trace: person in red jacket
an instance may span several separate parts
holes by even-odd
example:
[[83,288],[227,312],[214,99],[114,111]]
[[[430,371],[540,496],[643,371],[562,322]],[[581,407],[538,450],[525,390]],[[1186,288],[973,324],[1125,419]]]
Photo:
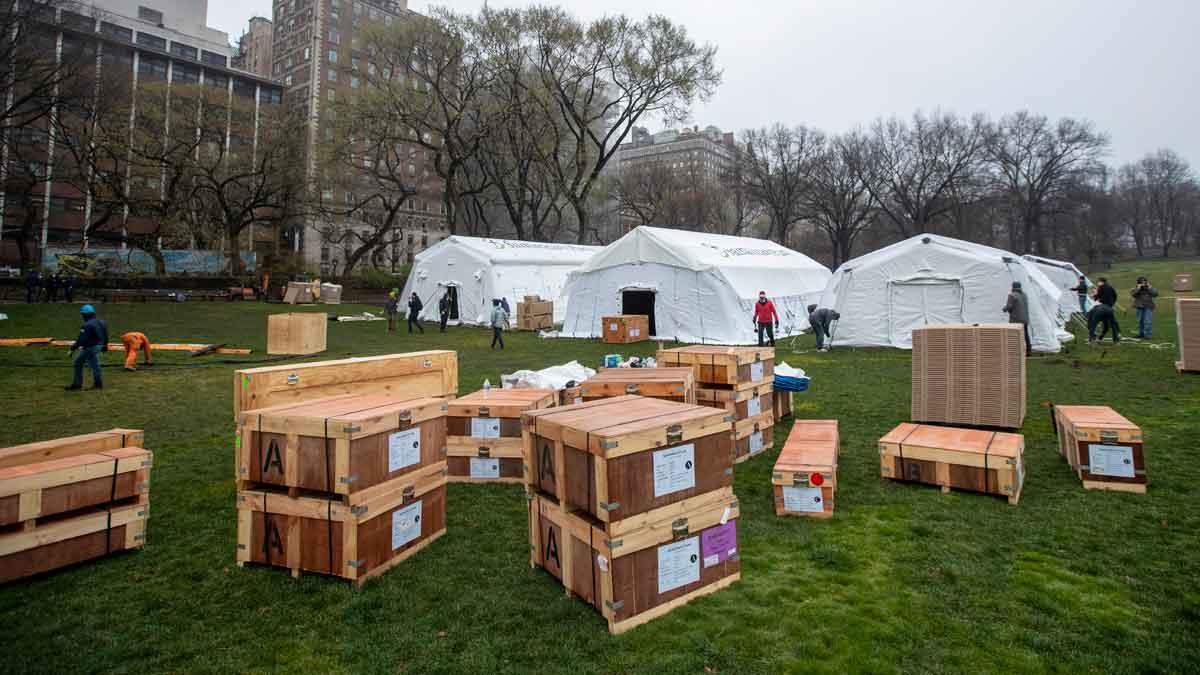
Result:
[[763,336],[765,331],[768,337],[770,346],[775,347],[774,331],[779,327],[779,318],[774,303],[767,298],[765,291],[760,291],[758,299],[754,306],[754,323],[757,330],[758,346],[763,346]]

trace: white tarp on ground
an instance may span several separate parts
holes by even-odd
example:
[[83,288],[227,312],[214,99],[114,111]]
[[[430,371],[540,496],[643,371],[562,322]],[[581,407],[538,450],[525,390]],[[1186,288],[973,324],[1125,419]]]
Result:
[[826,267],[804,255],[767,240],[640,226],[602,250],[571,276],[566,292],[567,302],[562,337],[592,338],[600,336],[602,316],[643,312],[628,311],[626,291],[649,291],[652,295],[655,336],[691,343],[739,345],[756,343],[757,338],[752,319],[752,305],[761,289],[773,299],[781,320],[780,337],[800,333],[808,327],[806,304],[815,302],[831,273]]
[[834,272],[818,304],[837,310],[841,316],[834,329],[834,343],[843,346],[886,346],[911,349],[911,329],[925,325],[1006,322],[1009,317],[1002,311],[1013,281],[1021,282],[1029,304],[1031,342],[1036,352],[1059,352],[1061,341],[1070,338],[1059,315],[1059,290],[1034,263],[1003,250],[941,236],[925,233],[846,262]]
[[536,295],[554,302],[554,321],[562,321],[565,302],[561,296],[568,275],[599,251],[601,247],[457,236],[449,237],[416,255],[400,302],[404,309],[412,292],[416,292],[423,303],[421,318],[431,320],[438,319],[438,304],[451,286],[456,289],[460,323],[480,325],[489,323],[492,298],[506,298],[515,319],[516,305],[525,295]]
[[[1026,254],[1024,258],[1034,263],[1056,287],[1062,289],[1059,298],[1060,312],[1064,321],[1069,320],[1071,315],[1080,311],[1077,291],[1069,290],[1078,286],[1078,278],[1085,275],[1071,262],[1052,259]],[[1088,297],[1085,304],[1088,310],[1095,303]],[[1088,288],[1092,288],[1091,280],[1087,280]]]

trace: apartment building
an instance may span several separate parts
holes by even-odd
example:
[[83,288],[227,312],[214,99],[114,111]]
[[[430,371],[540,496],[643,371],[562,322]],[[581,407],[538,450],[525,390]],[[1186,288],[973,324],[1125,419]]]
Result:
[[274,62],[273,55],[273,24],[271,20],[260,16],[250,18],[247,30],[238,40],[238,47],[232,62],[233,67],[242,70],[253,73],[264,78],[270,78]]
[[681,176],[695,170],[704,179],[718,180],[729,167],[735,156],[736,150],[734,134],[711,125],[701,130],[698,126],[679,130],[664,130],[653,135],[643,127],[634,127],[631,141],[622,145],[614,156],[614,168],[618,174],[633,167],[652,163],[664,166]]
[[[360,47],[361,30],[372,24],[390,25],[412,15],[404,0],[275,0],[273,8],[274,30],[274,61],[271,75],[285,86],[285,105],[303,112],[308,121],[310,177],[324,202],[352,201],[352,194],[341,194],[322,179],[324,167],[316,166],[317,144],[350,141],[334,137],[331,112],[337,102],[347,100],[365,85],[365,73],[374,67]],[[448,236],[441,197],[444,187],[432,169],[432,154],[414,145],[406,150],[411,154],[407,169],[419,193],[404,205],[400,240],[371,254],[369,264],[391,270],[410,262],[414,254]],[[323,274],[337,274],[355,238],[342,236],[340,242],[326,234],[330,223],[309,220],[292,224],[288,231],[294,250],[302,253],[306,262],[319,265]],[[342,229],[360,227],[353,219],[347,219],[336,225]]]
[[[54,58],[80,57],[78,63],[96,65],[84,67],[85,92],[94,89],[96,100],[128,110],[129,133],[157,133],[146,124],[162,124],[162,135],[200,133],[197,91],[203,92],[205,101],[228,110],[226,129],[209,143],[251,147],[257,140],[260,116],[271,106],[282,106],[283,88],[278,82],[232,67],[233,52],[226,33],[207,27],[207,0],[91,0],[62,6],[44,17],[40,31],[34,36]],[[0,251],[0,264],[13,265],[20,255],[13,229],[36,219],[38,227],[25,249],[34,260],[44,260],[48,249],[126,249],[132,237],[160,232],[160,224],[132,214],[125,208],[101,229],[94,226],[97,205],[91,190],[62,177],[73,173],[62,148],[69,145],[45,123],[10,130],[0,167]],[[279,246],[279,232],[260,227],[247,233],[243,248],[266,254]],[[134,176],[128,189],[159,191],[158,176]],[[164,114],[151,117],[141,114],[153,97],[165,97]]]

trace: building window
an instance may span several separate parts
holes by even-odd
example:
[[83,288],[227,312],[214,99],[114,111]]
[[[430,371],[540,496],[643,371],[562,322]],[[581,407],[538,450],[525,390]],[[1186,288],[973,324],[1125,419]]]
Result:
[[167,47],[167,41],[163,38],[150,34],[139,31],[137,35],[137,44],[143,46],[155,49],[162,51],[166,51]]
[[172,81],[176,83],[185,84],[199,84],[200,71],[197,67],[176,63],[172,69]]
[[282,100],[282,91],[273,87],[260,87],[260,102],[264,104],[273,105],[281,104]]
[[138,19],[158,26],[163,26],[163,15],[161,11],[156,10],[142,6],[138,6]]
[[129,42],[133,42],[133,30],[129,28],[106,22],[101,22],[100,27],[101,34],[122,41]]
[[339,44],[339,37],[338,32],[336,28],[331,27],[329,30],[329,42],[335,44]]
[[252,100],[255,96],[256,86],[254,82],[240,79],[234,79],[233,86],[233,91],[236,96]]
[[329,81],[333,82],[337,82],[337,72],[334,68],[329,68],[327,73],[327,77]]
[[95,32],[95,20],[90,17],[65,10],[61,12],[61,21],[64,26],[82,32]]
[[201,54],[201,58],[202,62],[208,65],[212,65],[224,67],[228,67],[228,60],[226,56],[205,50]]
[[303,51],[303,58],[305,62],[310,61],[311,57],[311,47],[305,47]]
[[328,55],[328,59],[329,63],[337,63],[338,59],[338,54],[337,50],[329,50]]
[[138,63],[138,73],[139,79],[165,79],[167,75],[168,62],[164,59],[146,55],[142,55]]
[[214,88],[223,89],[227,89],[229,81],[228,77],[222,74],[211,72],[213,71],[205,71],[205,84]]
[[171,46],[171,53],[177,56],[194,60],[198,59],[198,52],[197,48],[184,44],[172,41]]
[[358,77],[356,76],[352,76],[351,79],[351,87],[354,88],[358,88],[360,85],[360,81]]

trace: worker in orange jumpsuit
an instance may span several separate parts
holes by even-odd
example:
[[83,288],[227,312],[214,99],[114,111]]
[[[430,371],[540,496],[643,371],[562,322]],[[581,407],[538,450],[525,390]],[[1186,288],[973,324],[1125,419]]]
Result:
[[144,355],[144,365],[151,366],[151,344],[146,335],[140,332],[128,332],[121,335],[126,354],[124,365],[125,371],[136,371],[135,365],[137,358],[137,353],[140,348]]

